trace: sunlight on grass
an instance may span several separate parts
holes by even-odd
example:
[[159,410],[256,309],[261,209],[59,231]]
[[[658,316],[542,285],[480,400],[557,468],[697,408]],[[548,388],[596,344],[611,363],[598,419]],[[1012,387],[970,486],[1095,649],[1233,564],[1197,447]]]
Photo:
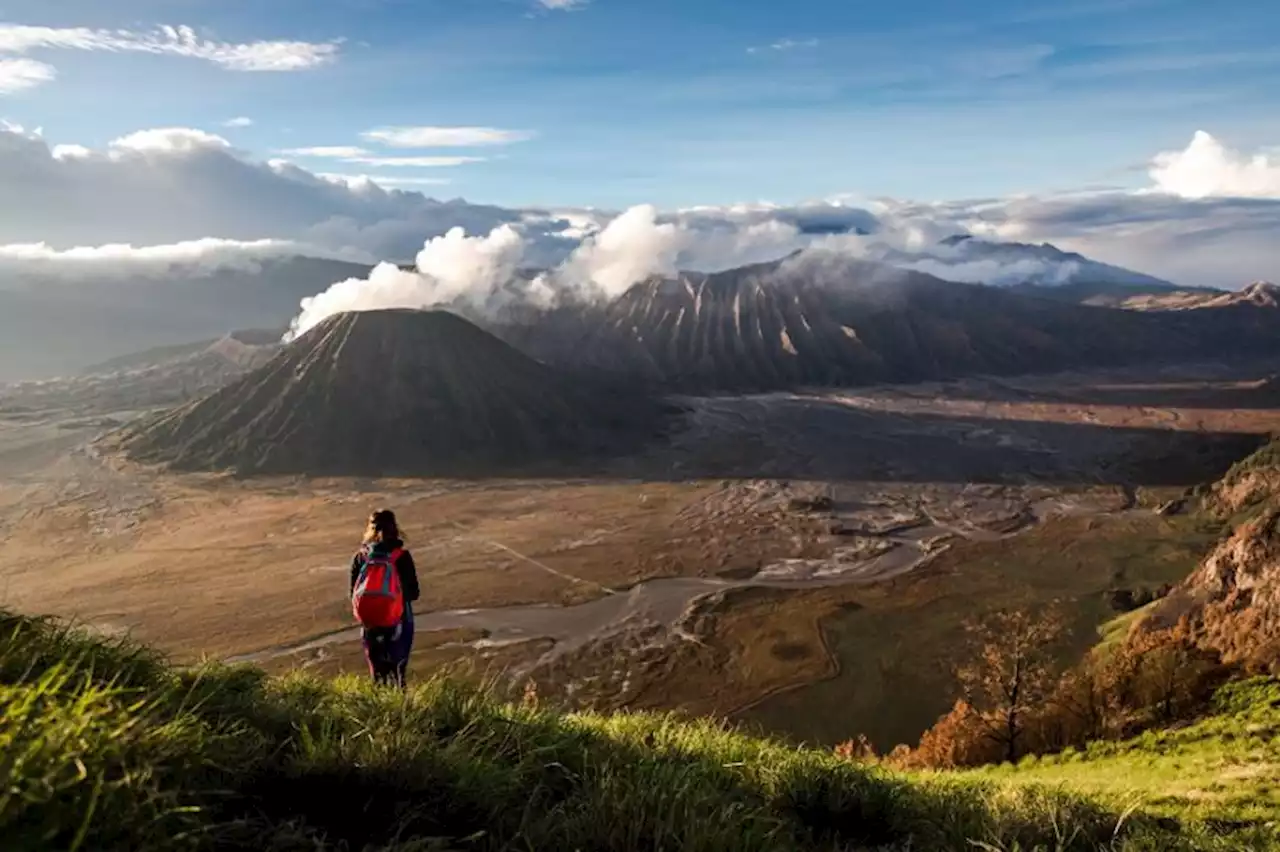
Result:
[[[1193,826],[1174,829],[1113,805],[1116,792],[1081,775],[1068,791],[1031,783],[1031,770],[912,777],[745,735],[708,720],[691,721],[660,714],[559,714],[530,702],[500,703],[481,690],[442,678],[401,693],[349,677],[328,681],[300,674],[275,679],[254,668],[214,665],[192,670],[173,670],[144,648],[97,640],[49,622],[0,616],[0,836],[8,850],[431,850],[747,850],[926,849],[1069,850],[1240,849],[1253,835],[1218,837]],[[1231,695],[1241,713],[1255,713],[1250,695]]]
[[1115,805],[1138,802],[1146,810],[1169,817],[1188,818],[1220,825],[1275,825],[1280,822],[1280,680],[1260,679],[1226,685],[1217,695],[1213,715],[1194,724],[1168,730],[1150,731],[1127,742],[1097,742],[1082,750],[1069,750],[1058,756],[1025,759],[1017,765],[974,770],[964,775],[987,780],[1055,785],[1090,794]]

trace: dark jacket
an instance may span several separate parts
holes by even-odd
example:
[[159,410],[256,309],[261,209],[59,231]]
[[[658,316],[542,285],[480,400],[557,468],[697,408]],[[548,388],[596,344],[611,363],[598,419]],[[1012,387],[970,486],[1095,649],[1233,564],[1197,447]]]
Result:
[[366,554],[371,552],[390,553],[398,548],[402,551],[395,564],[405,601],[411,603],[419,599],[420,589],[414,561],[409,551],[404,549],[404,543],[398,539],[393,541],[373,543],[360,550],[353,558],[350,575],[349,594],[353,594],[360,571],[364,564]]

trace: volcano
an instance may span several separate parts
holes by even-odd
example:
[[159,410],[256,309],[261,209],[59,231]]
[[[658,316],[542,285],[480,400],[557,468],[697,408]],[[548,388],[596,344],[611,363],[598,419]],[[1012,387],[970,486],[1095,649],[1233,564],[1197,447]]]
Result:
[[284,348],[273,360],[206,397],[143,422],[111,437],[109,441],[137,462],[162,464],[177,470],[229,470],[241,474],[289,474],[349,476],[433,476],[502,475],[581,463],[637,449],[665,427],[664,407],[645,397],[604,389],[559,374],[454,314],[441,311],[388,310],[342,314],[329,318]]

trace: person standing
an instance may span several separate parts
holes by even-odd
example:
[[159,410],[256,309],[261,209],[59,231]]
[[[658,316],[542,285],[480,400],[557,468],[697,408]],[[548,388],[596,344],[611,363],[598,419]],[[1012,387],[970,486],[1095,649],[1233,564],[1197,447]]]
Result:
[[387,508],[373,512],[369,519],[360,549],[353,558],[350,577],[350,591],[353,613],[362,626],[362,642],[372,678],[378,684],[394,684],[403,690],[407,681],[407,668],[414,637],[412,604],[419,599],[420,591],[416,569],[412,556],[406,547],[394,513]]

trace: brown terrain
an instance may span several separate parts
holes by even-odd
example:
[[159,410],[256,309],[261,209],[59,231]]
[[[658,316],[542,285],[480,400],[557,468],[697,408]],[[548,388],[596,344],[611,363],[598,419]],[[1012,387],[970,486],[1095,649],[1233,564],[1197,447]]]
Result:
[[[349,557],[370,508],[395,507],[423,572],[418,671],[459,664],[535,682],[550,698],[576,705],[674,708],[721,713],[797,737],[830,742],[864,730],[881,745],[909,739],[934,720],[950,698],[949,659],[963,617],[1006,603],[1069,598],[1080,624],[1091,630],[1111,618],[1103,599],[1116,585],[1157,585],[1182,580],[1209,549],[1216,533],[1173,509],[1189,487],[1216,479],[1280,425],[1274,362],[1214,362],[1156,368],[1130,367],[1014,379],[973,378],[928,385],[882,385],[853,390],[684,398],[663,413],[676,421],[667,433],[583,471],[546,468],[520,477],[384,478],[375,469],[355,477],[254,476],[173,472],[131,462],[92,440],[115,421],[143,424],[129,435],[156,435],[157,423],[129,407],[88,417],[65,396],[6,409],[0,393],[0,604],[20,610],[72,616],[102,631],[131,633],[185,660],[208,656],[335,671],[360,668],[345,597]],[[278,360],[169,417],[170,424],[260,393],[259,421],[236,431],[182,439],[180,457],[217,461],[219,441],[230,435],[229,451],[271,438],[268,424],[289,411],[261,379],[298,362]],[[449,411],[479,423],[496,399],[531,400],[508,385],[492,396],[457,394]],[[525,382],[571,401],[595,392],[528,363]],[[346,388],[342,358],[327,359],[328,387]],[[438,435],[461,442],[468,428],[450,421]],[[422,365],[405,367],[405,381],[420,381]]]

